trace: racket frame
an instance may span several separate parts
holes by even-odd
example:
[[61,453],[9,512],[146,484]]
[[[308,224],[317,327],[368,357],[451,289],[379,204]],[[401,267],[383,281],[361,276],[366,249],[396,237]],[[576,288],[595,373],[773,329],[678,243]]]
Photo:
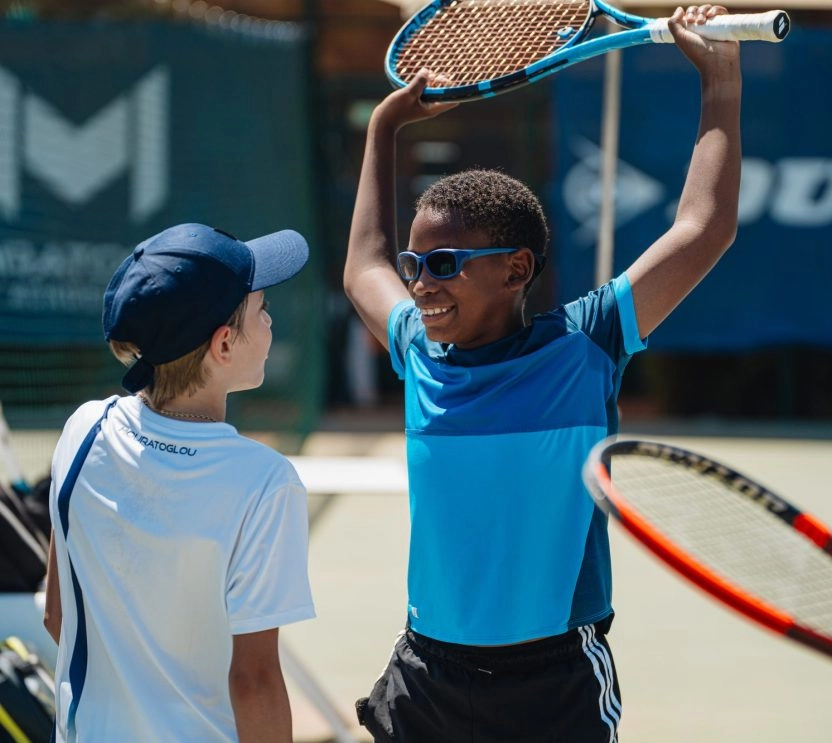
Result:
[[611,437],[598,443],[589,454],[583,467],[583,480],[596,504],[665,564],[716,599],[765,628],[832,657],[832,638],[798,622],[787,613],[739,587],[686,552],[665,535],[628,502],[615,486],[610,474],[613,455],[645,456],[669,461],[705,476],[717,479],[740,497],[745,497],[786,523],[832,558],[832,532],[816,518],[803,512],[778,495],[731,468],[712,459],[685,449],[658,442],[639,440],[621,440]]
[[[426,87],[421,97],[427,101],[463,101],[494,96],[512,89],[530,84],[561,69],[610,51],[648,43],[673,43],[665,18],[648,18],[625,12],[600,0],[588,0],[589,12],[583,24],[552,52],[528,66],[516,71],[481,82],[455,86]],[[458,0],[434,0],[414,14],[393,38],[385,56],[385,73],[393,87],[405,87],[408,82],[401,78],[396,69],[401,51],[413,35],[426,25],[433,17]],[[601,15],[624,30],[584,41]],[[770,11],[778,14],[774,25],[776,32],[776,41],[783,40],[790,30],[789,16],[784,11]],[[441,75],[442,70],[431,70]]]

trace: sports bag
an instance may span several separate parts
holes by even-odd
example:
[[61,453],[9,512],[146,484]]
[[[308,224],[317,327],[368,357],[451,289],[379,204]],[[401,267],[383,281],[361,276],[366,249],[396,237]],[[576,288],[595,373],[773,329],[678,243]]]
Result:
[[48,743],[52,732],[55,710],[54,677],[28,645],[16,637],[8,637],[0,643],[0,743]]
[[32,517],[23,496],[14,489],[0,485],[0,592],[35,592],[39,589],[45,576],[49,544],[49,534],[44,532]]

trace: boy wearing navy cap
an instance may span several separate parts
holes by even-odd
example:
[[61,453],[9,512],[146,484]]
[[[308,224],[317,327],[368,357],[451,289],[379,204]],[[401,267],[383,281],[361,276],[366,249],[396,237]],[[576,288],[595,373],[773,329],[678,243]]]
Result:
[[227,393],[260,387],[271,342],[271,321],[262,291],[294,276],[306,264],[308,248],[302,236],[288,229],[247,242],[202,224],[184,224],[166,230],[140,244],[114,273],[104,296],[103,331],[116,357],[130,365],[122,383],[132,395],[85,403],[68,420],[53,456],[50,508],[53,523],[44,622],[59,647],[56,675],[56,740],[108,740],[291,741],[291,713],[278,655],[278,627],[315,616],[307,574],[307,494],[290,463],[280,454],[242,436],[225,421]]

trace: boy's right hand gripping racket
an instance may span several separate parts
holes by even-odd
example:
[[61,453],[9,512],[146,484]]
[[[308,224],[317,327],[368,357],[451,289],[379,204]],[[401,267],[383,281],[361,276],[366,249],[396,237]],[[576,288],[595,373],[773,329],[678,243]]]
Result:
[[606,439],[593,448],[583,468],[584,482],[598,505],[663,562],[720,601],[763,626],[832,657],[832,534],[828,527],[753,480],[709,458],[684,449],[656,442]]
[[[404,88],[423,67],[444,79],[442,87],[427,87],[421,96],[426,100],[463,101],[492,96],[532,82],[573,64],[613,50],[646,43],[674,43],[666,19],[645,18],[618,10],[602,0],[433,0],[414,15],[401,29],[391,43],[386,56],[385,71],[393,86]],[[756,14],[719,15],[700,25],[690,25],[689,29],[711,40],[747,40],[780,41],[789,33],[790,18],[782,9]],[[625,30],[588,38],[598,17],[603,17]]]

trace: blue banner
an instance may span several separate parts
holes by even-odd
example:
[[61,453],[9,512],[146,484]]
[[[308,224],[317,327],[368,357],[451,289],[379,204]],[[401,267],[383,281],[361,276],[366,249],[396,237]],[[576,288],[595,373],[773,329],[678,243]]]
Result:
[[[706,278],[650,338],[651,349],[679,351],[746,350],[784,344],[832,345],[832,324],[828,317],[832,280],[832,97],[827,94],[826,72],[832,68],[832,31],[796,29],[781,44],[747,43],[742,46],[743,92],[742,132],[743,164],[738,236],[733,246]],[[648,45],[623,51],[619,161],[617,166],[614,274],[624,271],[672,222],[698,126],[699,88],[697,71],[671,46]],[[550,213],[556,215],[553,244],[558,272],[559,301],[567,301],[593,288],[600,199],[601,130],[604,60],[593,60],[553,76],[555,115],[558,122],[556,176]]]

